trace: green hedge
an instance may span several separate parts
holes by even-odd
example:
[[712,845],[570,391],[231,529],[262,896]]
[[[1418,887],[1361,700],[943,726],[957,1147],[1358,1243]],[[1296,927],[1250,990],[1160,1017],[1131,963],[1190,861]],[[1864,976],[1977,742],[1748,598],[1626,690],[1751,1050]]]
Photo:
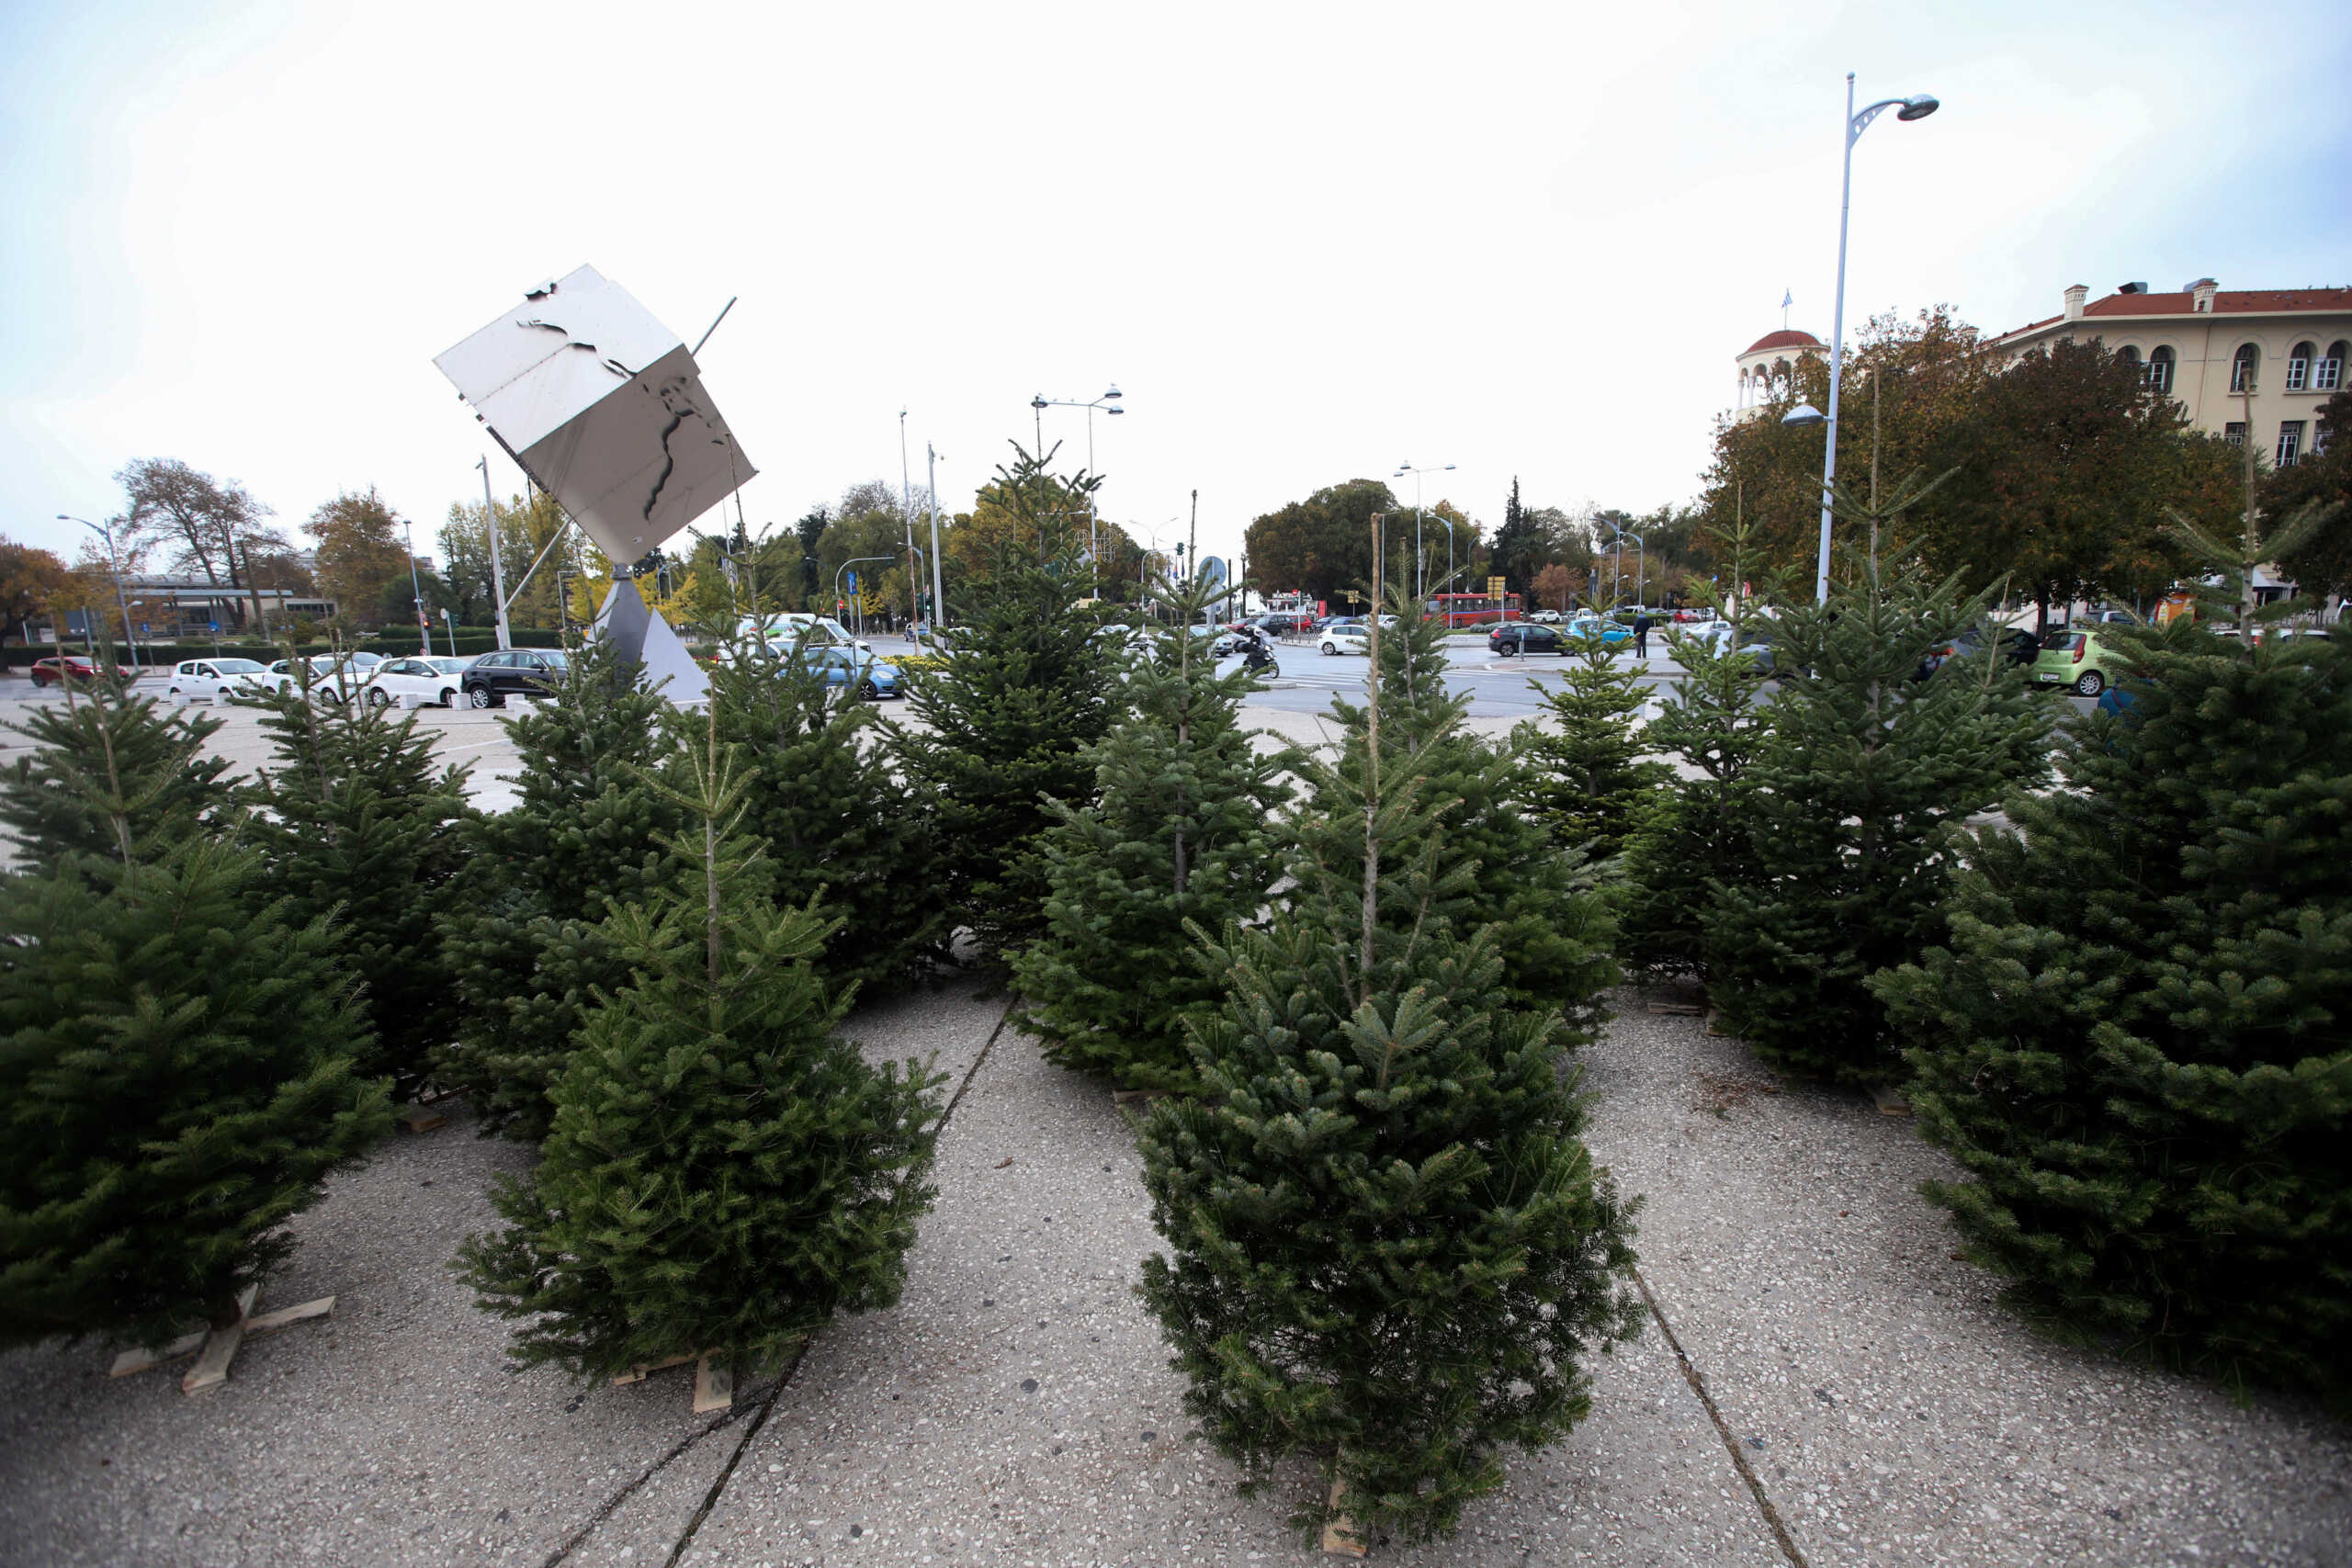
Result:
[[[198,658],[247,658],[268,663],[287,656],[282,645],[222,640],[217,644],[208,639],[200,642],[141,643],[137,649],[138,664],[161,666]],[[356,650],[375,652],[389,657],[416,653],[417,642],[413,636],[368,637],[349,646]],[[455,636],[458,658],[488,652],[497,646],[493,628],[459,628]],[[0,668],[21,670],[56,651],[51,644],[0,648]],[[562,647],[562,635],[554,629],[516,627],[512,632],[512,645],[520,648]],[[306,656],[335,651],[331,643],[312,642],[297,645],[296,653]],[[435,656],[449,656],[449,637],[436,629],[432,642]],[[83,646],[77,638],[65,644],[68,653],[82,653]],[[118,657],[127,657],[127,650],[118,650]]]

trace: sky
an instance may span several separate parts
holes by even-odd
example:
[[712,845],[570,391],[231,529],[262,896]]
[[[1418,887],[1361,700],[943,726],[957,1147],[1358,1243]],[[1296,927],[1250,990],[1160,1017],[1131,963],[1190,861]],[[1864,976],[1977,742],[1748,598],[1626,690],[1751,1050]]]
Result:
[[[1117,386],[1125,413],[1091,418],[1102,513],[1163,544],[1182,536],[1196,492],[1201,551],[1231,554],[1250,518],[1326,485],[1427,466],[1422,493],[1496,523],[1514,476],[1530,505],[1653,507],[1693,499],[1741,349],[1787,320],[1829,336],[1846,72],[1861,101],[1933,92],[1944,107],[1915,124],[1883,117],[1857,145],[1846,321],[1942,303],[1990,332],[2057,313],[2067,284],[2352,285],[2352,32],[2338,5],[1963,4],[1326,5],[716,6],[77,3],[0,7],[0,534],[71,553],[123,500],[111,476],[131,458],[170,456],[246,487],[292,529],[339,491],[374,487],[429,541],[453,502],[480,500],[482,456],[502,495],[522,482],[431,362],[543,280],[593,264],[690,344],[740,296],[699,358],[707,389],[760,473],[741,493],[749,521],[784,525],[861,479],[900,480],[901,417],[915,484],[933,446],[943,505],[957,510],[1035,429],[1032,397],[1085,402]],[[1064,468],[1086,463],[1089,415],[1057,407],[1043,418]]]

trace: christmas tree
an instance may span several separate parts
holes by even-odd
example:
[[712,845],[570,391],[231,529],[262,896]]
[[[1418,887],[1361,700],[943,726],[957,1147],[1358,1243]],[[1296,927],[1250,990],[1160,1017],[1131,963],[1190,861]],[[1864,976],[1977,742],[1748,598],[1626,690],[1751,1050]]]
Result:
[[[2007,1277],[2008,1301],[2044,1330],[2242,1382],[2266,1379],[2352,1409],[2352,669],[2340,642],[2267,636],[2256,646],[2217,637],[2184,617],[2161,629],[2101,628],[2135,668],[2119,684],[2121,712],[2092,716],[2061,744],[2062,789],[2010,796],[2007,827],[1978,829],[1961,847],[1944,942],[1880,978],[1878,990],[1912,1039],[1913,1100],[1925,1135],[1951,1152],[1968,1177],[1926,1189],[1952,1213],[1970,1258]],[[2250,505],[2245,541],[2236,548],[2194,540],[2221,570],[2211,608],[2260,624],[2249,587],[2255,565],[2287,553],[2325,517],[2315,508],[2259,536]]]
[[[1744,886],[1756,880],[1747,773],[1763,730],[1759,705],[1767,676],[1741,641],[1754,624],[1755,607],[1747,596],[1717,601],[1727,639],[1669,633],[1669,645],[1685,671],[1672,697],[1643,731],[1644,745],[1679,755],[1688,770],[1657,796],[1629,840],[1620,901],[1620,953],[1629,967],[1649,975],[1690,973],[1704,980],[1710,972],[1704,940],[1704,918],[1715,882]],[[1734,582],[1745,582],[1750,535],[1743,517],[1718,542]]]
[[926,814],[910,810],[876,735],[878,718],[848,684],[830,688],[823,672],[803,658],[808,643],[784,648],[736,631],[741,618],[730,617],[722,658],[709,670],[710,701],[722,740],[737,746],[748,786],[745,836],[764,842],[777,901],[798,906],[819,897],[836,925],[819,966],[832,982],[867,987],[902,985],[928,971],[945,941],[945,911],[929,892],[936,850]]
[[1617,855],[1671,778],[1671,769],[1640,760],[1643,749],[1634,723],[1648,696],[1641,674],[1598,630],[1568,638],[1563,682],[1555,686],[1534,681],[1528,682],[1549,711],[1553,729],[1532,721],[1521,727],[1514,742],[1537,780],[1532,797],[1540,820],[1564,843],[1582,846],[1591,858],[1602,861]]
[[247,795],[254,808],[247,831],[264,852],[266,893],[283,899],[289,922],[305,925],[323,916],[345,973],[358,979],[376,1046],[358,1065],[364,1077],[391,1077],[396,1096],[411,1097],[429,1074],[433,1053],[452,1039],[460,1011],[442,967],[440,922],[454,908],[469,843],[463,829],[474,814],[466,800],[463,768],[435,768],[430,734],[418,730],[415,716],[361,703],[322,704],[295,690],[261,698],[261,728],[271,737],[276,761]]
[[1047,1057],[1073,1069],[1104,1072],[1127,1088],[1190,1091],[1198,1086],[1181,1021],[1223,997],[1225,982],[1201,969],[1187,924],[1213,932],[1258,915],[1281,872],[1281,841],[1271,821],[1288,795],[1280,755],[1260,755],[1239,722],[1238,707],[1252,681],[1246,670],[1219,676],[1204,639],[1190,629],[1223,586],[1195,581],[1171,595],[1178,622],[1133,669],[1127,683],[1128,715],[1084,754],[1095,772],[1099,799],[1085,808],[1058,807],[1059,821],[1042,837],[1048,886],[1046,932],[1014,959],[1014,981],[1023,999],[1018,1026],[1045,1042]]
[[942,668],[915,675],[908,705],[927,728],[912,730],[888,724],[914,799],[928,802],[941,854],[941,879],[952,918],[971,931],[984,955],[1000,961],[1035,940],[1045,931],[1047,883],[1038,838],[1055,820],[1044,801],[1080,807],[1092,802],[1096,772],[1084,754],[1116,717],[1116,650],[1079,606],[1096,586],[1067,501],[1091,493],[1092,477],[1065,481],[1048,473],[1043,457],[1019,451],[1013,467],[999,469],[994,490],[1014,525],[985,547],[985,561],[956,602],[960,618]]
[[1881,532],[1929,488],[1907,482],[1881,508],[1838,492],[1840,513],[1868,528],[1868,545],[1846,553],[1849,570],[1824,604],[1798,606],[1781,615],[1772,638],[1781,689],[1764,712],[1765,732],[1746,774],[1751,854],[1737,883],[1718,875],[1704,922],[1711,994],[1727,1023],[1766,1061],[1800,1074],[1858,1083],[1902,1077],[1895,1041],[1868,978],[1942,937],[1939,906],[1949,873],[1945,832],[2046,772],[2050,704],[2027,687],[2021,671],[1989,654],[1961,660],[1925,682],[1913,678],[1928,654],[1979,621],[1984,598],[1961,593],[1957,577],[1934,581],[1907,558],[1881,559]]
[[[1574,1045],[1591,1040],[1602,1020],[1601,994],[1618,979],[1611,917],[1584,850],[1544,831],[1531,805],[1543,785],[1512,748],[1491,745],[1470,731],[1463,721],[1468,700],[1447,690],[1442,633],[1418,601],[1396,594],[1388,600],[1395,624],[1382,627],[1378,640],[1381,689],[1380,741],[1394,776],[1413,778],[1446,829],[1428,842],[1442,858],[1433,874],[1442,890],[1435,911],[1463,932],[1492,925],[1506,989],[1517,1003],[1562,1010]],[[1297,848],[1342,876],[1362,869],[1363,850],[1353,833],[1330,828],[1349,818],[1330,792],[1344,789],[1348,769],[1361,770],[1372,733],[1370,708],[1337,697],[1331,705],[1341,732],[1340,769],[1302,769],[1309,790]]]
[[661,754],[669,705],[637,684],[638,666],[622,661],[608,643],[594,641],[572,652],[557,700],[504,721],[521,759],[518,801],[510,810],[469,823],[467,871],[444,925],[444,964],[460,1002],[458,1038],[435,1060],[435,1078],[466,1092],[483,1129],[528,1141],[544,1137],[551,1113],[547,1093],[570,1059],[573,1038],[595,987],[617,991],[634,973],[603,931],[601,924],[613,903],[643,902],[676,874],[664,840],[680,824],[674,807],[642,778]]
[[495,1201],[509,1228],[466,1245],[462,1267],[490,1309],[522,1322],[511,1354],[523,1366],[553,1361],[590,1380],[687,1353],[756,1369],[772,1367],[835,1313],[890,1305],[901,1288],[915,1222],[933,1196],[926,1179],[941,1113],[934,1076],[914,1062],[875,1068],[834,1032],[852,993],[830,991],[814,968],[828,926],[813,908],[775,905],[759,855],[738,838],[749,782],[713,729],[683,769],[684,788],[661,787],[690,828],[669,846],[688,873],[674,889],[614,912],[610,938],[640,978],[618,992],[599,991],[575,1055],[554,1090],[555,1120],[536,1171],[502,1186]]
[[[128,860],[133,844],[147,858],[160,858],[178,843],[220,831],[231,797],[220,778],[230,766],[226,759],[203,755],[207,740],[222,727],[217,716],[163,712],[155,696],[130,694],[107,678],[79,687],[68,682],[63,704],[32,705],[25,718],[5,726],[31,743],[32,750],[0,772],[0,820],[16,841],[21,861],[36,870],[52,870],[69,854]],[[113,669],[111,649],[102,651],[101,671]]]
[[46,874],[0,882],[0,1343],[89,1334],[157,1346],[198,1320],[219,1326],[237,1320],[239,1292],[266,1277],[293,1247],[284,1223],[319,1199],[327,1174],[356,1160],[390,1128],[385,1084],[356,1074],[353,1057],[370,1049],[368,1021],[338,964],[325,923],[288,924],[280,908],[257,897],[258,859],[222,839],[189,838],[152,862],[133,823],[155,796],[112,774],[88,805],[122,852],[117,860],[70,854]]
[[[1169,1254],[1146,1260],[1143,1291],[1191,1384],[1186,1402],[1212,1442],[1261,1487],[1284,1457],[1312,1457],[1329,1487],[1295,1521],[1370,1540],[1385,1533],[1417,1539],[1453,1529],[1465,1502],[1501,1484],[1501,1446],[1540,1447],[1563,1436],[1589,1407],[1581,1357],[1637,1331],[1629,1205],[1578,1142],[1583,1105],[1562,1065],[1566,1032],[1556,1011],[1514,1004],[1490,927],[1463,931],[1440,911],[1470,873],[1445,846],[1448,800],[1384,740],[1377,678],[1363,709],[1364,739],[1315,783],[1328,827],[1303,831],[1295,892],[1265,926],[1229,929],[1204,959],[1228,989],[1214,1016],[1187,1021],[1205,1098],[1157,1101],[1142,1130],[1146,1180]],[[1357,846],[1346,860],[1312,852],[1344,835]]]

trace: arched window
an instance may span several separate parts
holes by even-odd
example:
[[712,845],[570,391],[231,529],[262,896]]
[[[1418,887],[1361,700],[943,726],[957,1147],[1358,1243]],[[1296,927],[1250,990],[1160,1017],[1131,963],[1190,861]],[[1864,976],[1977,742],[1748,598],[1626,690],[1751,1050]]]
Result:
[[2259,356],[2259,347],[2250,343],[2240,346],[2233,359],[2229,390],[2233,393],[2246,393],[2256,390]]
[[2119,360],[2132,367],[2145,379],[2145,371],[2141,362],[2141,355],[2135,346],[2126,345],[2116,352]]
[[1772,386],[1775,398],[1785,397],[1789,392],[1791,385],[1791,370],[1789,362],[1784,358],[1774,362],[1772,373]]
[[2314,390],[2331,391],[2338,389],[2343,384],[2344,372],[2346,359],[2352,356],[2352,344],[2340,340],[2329,345],[2325,355],[2320,357],[2313,368],[2312,386]]
[[2316,356],[2313,344],[2308,341],[2296,344],[2290,351],[2287,369],[2285,389],[2291,392],[2306,390],[2309,382],[2312,361]]
[[2170,346],[2158,346],[2150,354],[2145,374],[2148,385],[2159,394],[2169,394],[2173,387],[2176,360],[2175,351]]

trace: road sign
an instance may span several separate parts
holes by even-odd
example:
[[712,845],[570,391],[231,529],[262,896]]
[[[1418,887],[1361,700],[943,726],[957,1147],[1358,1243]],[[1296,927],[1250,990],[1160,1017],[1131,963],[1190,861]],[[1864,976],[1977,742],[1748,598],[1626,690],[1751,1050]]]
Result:
[[847,587],[854,592],[858,587],[858,574],[853,570],[846,573]]
[[150,626],[149,623],[142,621],[140,625],[140,631],[141,636],[149,635],[150,631]]
[[1498,575],[1487,578],[1487,597],[1499,600],[1506,596],[1507,589],[1506,579],[1502,576]]
[[217,620],[209,623],[209,633],[216,635],[220,631],[220,626]]

